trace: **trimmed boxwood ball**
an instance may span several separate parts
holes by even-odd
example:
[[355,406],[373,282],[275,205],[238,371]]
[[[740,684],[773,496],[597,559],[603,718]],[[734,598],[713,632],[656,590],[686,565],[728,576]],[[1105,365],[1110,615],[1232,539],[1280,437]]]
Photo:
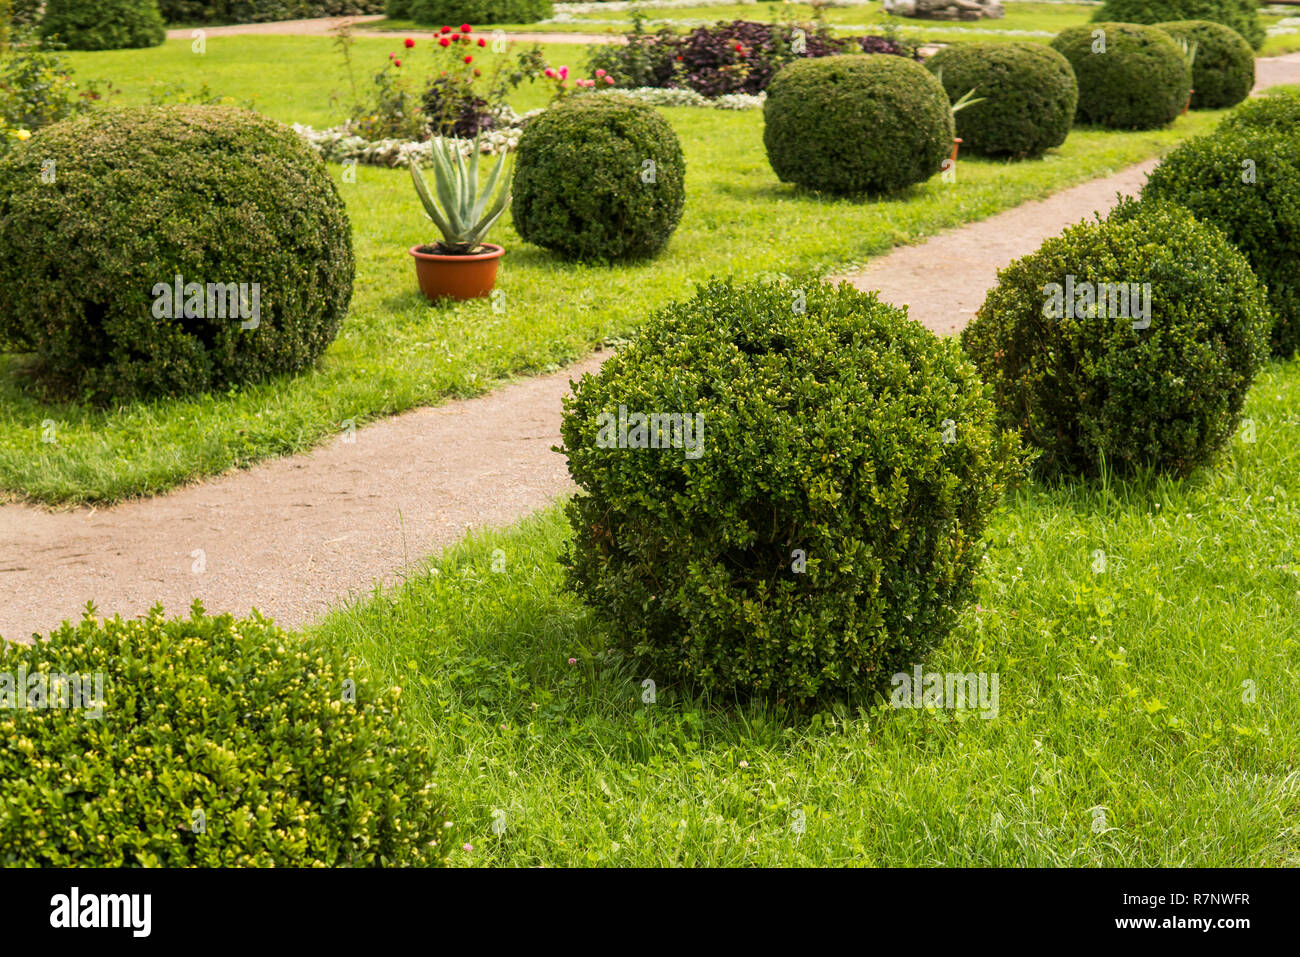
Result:
[[[532,23],[552,17],[552,0],[399,0],[398,6],[404,11],[399,15],[406,16],[418,23],[436,26],[469,23],[475,26],[508,23]],[[399,16],[390,8],[387,12],[390,17]]]
[[1250,45],[1231,28],[1209,21],[1190,20],[1161,23],[1157,26],[1174,37],[1196,45],[1196,54],[1192,69],[1192,89],[1191,109],[1209,109],[1233,106],[1248,96],[1255,83],[1255,57]]
[[511,209],[514,225],[521,238],[570,259],[604,261],[649,257],[664,248],[680,220],[685,202],[685,161],[675,132],[654,107],[619,95],[589,94],[571,98],[542,113],[526,127],[517,145]]
[[1143,200],[1174,202],[1190,210],[1196,217],[1217,226],[1248,259],[1256,275],[1267,287],[1272,319],[1271,347],[1276,357],[1291,357],[1300,347],[1300,166],[1295,157],[1296,134],[1261,130],[1228,130],[1187,141],[1169,154],[1149,176],[1142,193]]
[[771,167],[781,181],[835,194],[889,193],[925,180],[939,172],[953,145],[954,127],[949,100],[938,80],[918,63],[903,57],[884,55],[853,55],[797,60],[778,71],[769,86],[764,106],[764,142]]
[[156,0],[47,0],[39,31],[43,37],[55,39],[74,50],[102,50],[152,47],[162,44],[166,37],[166,29]]
[[[1042,475],[1075,474],[1096,476],[1106,468],[1121,475],[1145,468],[1182,476],[1210,462],[1236,430],[1244,397],[1267,355],[1268,316],[1262,289],[1245,259],[1220,232],[1175,206],[1140,207],[1130,199],[1118,215],[1099,223],[1083,222],[1044,242],[1040,249],[1005,268],[961,340],[995,395],[1003,426],[1019,429],[1025,440],[1042,451],[1036,465]],[[1128,309],[1116,291],[1118,284],[1129,285]]]
[[950,100],[955,102],[972,89],[979,101],[965,107],[955,115],[956,135],[962,139],[962,149],[989,156],[1033,157],[1064,142],[1073,123],[1079,90],[1070,63],[1057,51],[1038,43],[973,44],[947,46],[928,60],[925,65],[940,79]]
[[[436,790],[432,757],[396,707],[401,689],[377,687],[347,659],[315,639],[288,635],[255,613],[250,619],[206,616],[197,603],[188,618],[165,619],[159,607],[137,620],[84,618],[28,645],[0,643],[0,675],[12,676],[0,689],[10,700],[0,710],[0,802],[0,863],[7,867],[240,867],[429,866],[443,863],[450,844],[446,810]],[[26,688],[16,687],[19,673],[26,673]]]
[[[1078,82],[1079,96],[1076,118],[1078,122],[1125,129],[1149,129],[1167,125],[1179,115],[1186,104],[1191,86],[1191,74],[1182,51],[1169,34],[1155,27],[1135,24],[1106,22],[1065,29],[1053,39],[1051,46],[1063,54],[1071,64]],[[1095,30],[1104,30],[1105,47],[1101,50],[1101,39],[1093,36]]]
[[[35,354],[36,372],[52,393],[101,401],[196,393],[308,368],[334,339],[348,309],[355,269],[346,209],[320,158],[288,127],[252,112],[216,106],[170,106],[101,111],[45,127],[0,162],[0,341]],[[177,275],[182,278],[182,302],[173,296]]]
[[[947,635],[970,596],[987,521],[1006,483],[1022,466],[1015,436],[995,432],[989,394],[953,340],[940,339],[873,295],[809,280],[808,285],[708,283],[690,300],[668,306],[565,400],[562,434],[570,471],[580,490],[567,507],[574,535],[564,557],[568,583],[595,611],[617,645],[641,659],[638,675],[726,697],[758,695],[795,702],[868,693],[915,664]],[[638,415],[656,415],[638,431]]]
[[1199,20],[1215,22],[1229,27],[1240,35],[1255,49],[1259,49],[1267,35],[1259,17],[1257,0],[1106,0],[1093,15],[1093,20],[1145,24],[1157,24],[1176,21]]
[[1300,133],[1300,90],[1274,90],[1260,97],[1249,99],[1231,112],[1220,124],[1216,132],[1263,130],[1276,132],[1296,138]]

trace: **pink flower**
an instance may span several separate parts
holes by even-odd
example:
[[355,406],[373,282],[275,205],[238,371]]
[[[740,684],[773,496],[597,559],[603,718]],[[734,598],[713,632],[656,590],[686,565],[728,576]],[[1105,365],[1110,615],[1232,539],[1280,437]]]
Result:
[[567,79],[569,71],[567,66],[563,66],[559,68],[559,75],[561,79]]
[[576,665],[577,663],[577,659],[572,657],[571,656],[568,660],[569,665]]
[[603,69],[597,69],[594,74],[597,79],[602,78],[606,75],[606,71]]
[[412,49],[415,45],[415,41],[409,37],[404,40],[404,44],[407,49]]
[[552,79],[556,77],[556,71],[552,68],[547,67],[544,71],[544,77]]
[[607,75],[604,78],[606,84],[610,85],[614,84],[615,81],[613,77]]
[[462,850],[467,853],[472,852],[473,850],[473,845],[469,843],[463,844]]

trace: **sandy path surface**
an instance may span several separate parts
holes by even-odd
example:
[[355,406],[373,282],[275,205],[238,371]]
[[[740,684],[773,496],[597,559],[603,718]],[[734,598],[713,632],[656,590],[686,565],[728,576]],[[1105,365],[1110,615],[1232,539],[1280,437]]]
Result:
[[[94,599],[102,614],[139,615],[157,601],[179,614],[198,596],[211,611],[247,612],[252,606],[294,628],[350,595],[395,582],[414,562],[459,540],[468,529],[509,524],[571,488],[563,458],[550,450],[559,443],[560,401],[570,381],[600,366],[601,353],[560,372],[511,384],[483,397],[417,410],[376,423],[304,455],[272,461],[160,496],[107,508],[53,512],[22,504],[0,505],[0,636],[22,638],[77,617],[86,600]],[[1000,268],[1072,223],[1113,205],[1116,192],[1135,192],[1154,163],[1148,162],[884,255],[848,279],[860,287],[880,290],[882,299],[909,307],[911,316],[937,332],[957,332],[977,309]],[[1259,63],[1261,85],[1300,81],[1300,54]]]

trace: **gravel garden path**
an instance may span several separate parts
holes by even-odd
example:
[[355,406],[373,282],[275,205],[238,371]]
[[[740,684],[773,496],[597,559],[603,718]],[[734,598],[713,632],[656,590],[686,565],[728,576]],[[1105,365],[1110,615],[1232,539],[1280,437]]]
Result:
[[[23,504],[0,505],[0,635],[15,639],[47,631],[94,599],[102,614],[140,615],[157,600],[179,614],[198,596],[210,610],[244,614],[254,606],[290,628],[309,621],[344,598],[395,582],[423,557],[457,541],[470,529],[507,525],[571,489],[563,458],[550,450],[559,440],[560,402],[570,380],[599,367],[599,353],[560,372],[512,383],[482,397],[419,409],[371,424],[304,455],[274,460],[153,498],[100,509],[82,507],[58,512]],[[909,307],[911,316],[937,332],[954,333],[968,321],[996,279],[996,270],[1071,224],[1113,204],[1116,193],[1137,191],[1152,161],[934,237],[921,245],[897,248],[847,279],[861,288],[880,289],[882,299]],[[1300,53],[1259,63],[1261,85],[1300,81]]]

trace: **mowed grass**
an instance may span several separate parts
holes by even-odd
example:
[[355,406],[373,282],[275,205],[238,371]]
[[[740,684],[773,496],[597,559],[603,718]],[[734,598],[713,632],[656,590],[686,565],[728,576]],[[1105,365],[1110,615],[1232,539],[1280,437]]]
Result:
[[1300,627],[1300,363],[1271,365],[1249,396],[1244,427],[1216,468],[1185,482],[1157,480],[1025,488],[1011,496],[994,522],[977,602],[925,670],[999,675],[998,714],[989,720],[974,711],[894,710],[882,699],[836,703],[808,716],[761,705],[699,700],[659,679],[654,704],[643,703],[645,673],[613,648],[609,636],[562,586],[557,555],[569,530],[558,507],[453,549],[394,591],[336,611],[315,629],[402,690],[407,716],[421,728],[441,770],[436,782],[453,806],[458,864],[524,866],[602,865],[1293,866],[1300,864]]
[[[824,8],[821,15],[834,32],[844,34],[879,32],[890,23],[912,41],[942,43],[963,41],[994,42],[1030,41],[1047,42],[1062,29],[1089,22],[1098,7],[1089,4],[1018,2],[1011,0],[1003,4],[1006,14],[1002,19],[952,22],[903,18],[885,14],[880,4]],[[740,19],[761,21],[814,22],[816,13],[808,3],[759,3],[644,10],[653,31],[664,25],[682,33],[699,24]],[[560,22],[500,25],[506,31],[605,34],[620,34],[629,30],[633,14],[628,10],[597,10],[570,15]],[[1267,37],[1259,55],[1268,56],[1300,50],[1300,32]],[[408,20],[386,20],[364,25],[366,29],[410,31],[415,36],[430,29]],[[1260,12],[1264,29],[1278,25],[1284,19],[1298,15],[1294,12],[1280,13]]]
[[[0,355],[0,496],[52,504],[101,503],[150,494],[272,456],[299,452],[350,426],[446,398],[476,394],[507,378],[552,370],[589,352],[598,342],[629,335],[647,315],[713,274],[826,273],[1165,152],[1184,138],[1211,129],[1218,113],[1188,114],[1163,131],[1127,133],[1080,129],[1043,160],[1015,164],[962,158],[954,183],[938,177],[899,195],[877,200],[826,199],[777,182],[762,147],[762,113],[676,108],[663,110],[681,139],[687,162],[687,202],[684,218],[664,253],[651,261],[607,267],[569,264],[520,240],[505,216],[491,237],[508,248],[499,279],[500,298],[457,305],[431,305],[418,294],[408,248],[434,238],[404,171],[361,166],[347,183],[341,167],[331,167],[351,215],[358,266],[352,307],[340,335],[315,369],[301,375],[195,398],[136,403],[106,410],[38,400],[20,386],[17,357]],[[206,55],[190,54],[188,42],[171,41],[161,49],[76,57],[78,75],[113,77],[127,103],[145,98],[152,79],[180,80],[192,90],[201,83],[238,99],[258,91],[258,108],[277,119],[329,123],[329,93],[345,80],[326,66],[336,58],[327,38],[244,37],[209,38]],[[392,43],[359,41],[372,63],[384,60]]]

